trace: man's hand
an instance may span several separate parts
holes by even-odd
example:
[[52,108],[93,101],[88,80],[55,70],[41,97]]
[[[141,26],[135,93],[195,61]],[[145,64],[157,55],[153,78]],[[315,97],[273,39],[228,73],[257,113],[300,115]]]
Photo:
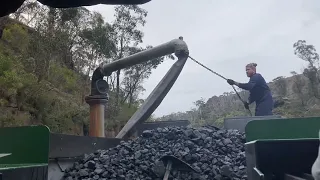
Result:
[[249,103],[248,102],[244,102],[244,105],[245,109],[249,109]]
[[233,85],[235,85],[235,81],[231,79],[227,79],[228,84]]

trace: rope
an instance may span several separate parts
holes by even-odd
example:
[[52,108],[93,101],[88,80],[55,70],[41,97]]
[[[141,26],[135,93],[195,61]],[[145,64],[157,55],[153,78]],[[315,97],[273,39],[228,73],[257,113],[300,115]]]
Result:
[[[188,57],[199,65],[206,69],[212,73],[220,77],[225,80],[227,80],[227,78],[216,72],[204,65],[190,56]],[[238,97],[242,102],[244,104],[247,102],[243,100],[238,92],[233,85],[231,85],[234,91]],[[250,115],[251,117],[252,115],[251,110],[249,109],[247,109]]]

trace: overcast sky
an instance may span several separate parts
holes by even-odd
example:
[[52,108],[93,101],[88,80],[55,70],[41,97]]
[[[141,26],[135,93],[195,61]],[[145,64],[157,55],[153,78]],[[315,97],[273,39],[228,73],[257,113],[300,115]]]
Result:
[[[320,0],[271,0],[265,1],[249,0],[233,1],[227,0],[152,0],[151,2],[141,6],[148,11],[147,23],[143,29],[145,45],[149,44],[155,46],[182,36],[188,45],[191,56],[216,71],[229,78],[242,82],[247,82],[248,80],[245,74],[245,64],[252,62],[258,63],[257,71],[263,75],[268,82],[279,76],[289,76],[292,70],[300,72],[306,64],[293,55],[293,43],[300,39],[304,39],[308,43],[320,48]],[[233,89],[223,80],[207,71],[190,60],[188,60],[177,81],[161,104],[155,112],[155,116],[161,116],[174,112],[190,110],[194,102],[202,97],[207,99],[215,95],[220,95],[224,92],[229,92]],[[158,67],[144,85],[146,91],[142,97],[146,98],[175,61],[168,60]],[[88,9],[100,12],[108,21],[112,21],[114,12],[112,6],[98,5]]]

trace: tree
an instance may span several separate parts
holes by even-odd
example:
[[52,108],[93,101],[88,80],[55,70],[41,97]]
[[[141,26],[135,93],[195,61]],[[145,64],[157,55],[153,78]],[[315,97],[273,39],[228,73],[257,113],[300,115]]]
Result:
[[[117,51],[114,58],[119,59],[125,57],[126,53],[131,45],[136,46],[141,42],[142,44],[143,32],[137,28],[144,26],[146,22],[145,18],[147,17],[147,11],[143,9],[136,5],[122,5],[115,7],[115,21],[113,22],[113,26],[116,37]],[[116,74],[116,102],[119,103],[120,85],[120,70],[118,70]]]
[[314,97],[320,99],[318,88],[320,80],[318,71],[319,69],[319,56],[314,46],[312,45],[308,45],[305,40],[299,40],[293,45],[294,49],[294,54],[301,59],[308,62],[308,68],[305,68],[303,73],[309,80],[309,88]]
[[194,102],[194,103],[198,109],[199,113],[199,117],[201,121],[204,117],[203,118],[203,113],[205,105],[205,99],[201,98],[201,99]]
[[[163,62],[164,58],[165,57],[160,57],[134,66],[127,68],[124,73],[124,78],[122,82],[124,86],[123,90],[124,94],[122,101],[122,105],[125,101],[129,100],[128,101],[129,108],[132,104],[134,99],[138,99],[137,98],[140,92],[144,91],[144,89],[142,86],[143,81],[148,78],[151,74],[153,69],[157,68],[158,65]],[[147,46],[147,48],[144,48],[130,47],[129,50],[130,55],[133,54],[140,52],[147,49],[152,48],[152,46]]]
[[317,52],[316,51],[315,47],[312,45],[308,45],[305,40],[298,40],[293,46],[295,50],[294,49],[294,54],[298,56],[301,59],[305,61],[309,62],[309,67],[314,67],[319,61],[319,56]]
[[[61,9],[49,8],[38,3],[26,1],[24,5],[14,14],[7,18],[9,22],[2,21],[4,26],[3,37],[0,43],[0,80],[1,87],[0,90],[0,125],[6,126],[13,125],[21,125],[26,123],[33,124],[47,124],[53,132],[79,134],[77,127],[78,124],[88,123],[88,109],[87,105],[84,101],[84,96],[89,93],[89,87],[90,72],[86,75],[85,73],[99,62],[111,56],[115,53],[112,47],[113,39],[112,26],[104,22],[103,18],[97,13],[93,13],[84,8],[75,8]],[[127,112],[123,116],[131,116],[133,109]],[[93,52],[95,56],[91,57],[89,55]],[[26,115],[21,117],[22,113]]]
[[[80,50],[78,53],[81,53],[83,58],[84,57],[89,60],[87,65],[88,69],[86,74],[88,75],[96,69],[101,62],[102,61],[107,59],[111,57],[114,52],[115,54],[116,50],[113,37],[112,35],[113,31],[113,30],[110,24],[104,22],[103,18],[101,14],[94,12],[92,18],[89,22],[89,26],[84,29],[80,32],[80,36],[82,40],[81,42],[81,46],[79,46]],[[81,49],[86,49],[86,51],[81,51]]]

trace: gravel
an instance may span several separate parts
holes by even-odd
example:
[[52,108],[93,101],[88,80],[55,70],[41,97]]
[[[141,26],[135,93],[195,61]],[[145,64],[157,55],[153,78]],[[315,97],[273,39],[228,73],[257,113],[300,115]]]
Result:
[[174,180],[243,180],[247,179],[246,170],[244,146],[245,140],[245,135],[235,130],[219,130],[210,126],[199,128],[177,127],[158,128],[154,130],[147,130],[138,138],[134,140],[124,141],[119,145],[113,148],[106,150],[99,150],[94,153],[85,155],[81,161],[75,163],[73,167],[65,172],[64,180],[136,180],[162,180],[165,170],[163,162],[158,160],[165,155],[173,155],[186,162],[194,168],[195,172],[180,172],[174,169],[170,173],[169,179]]

